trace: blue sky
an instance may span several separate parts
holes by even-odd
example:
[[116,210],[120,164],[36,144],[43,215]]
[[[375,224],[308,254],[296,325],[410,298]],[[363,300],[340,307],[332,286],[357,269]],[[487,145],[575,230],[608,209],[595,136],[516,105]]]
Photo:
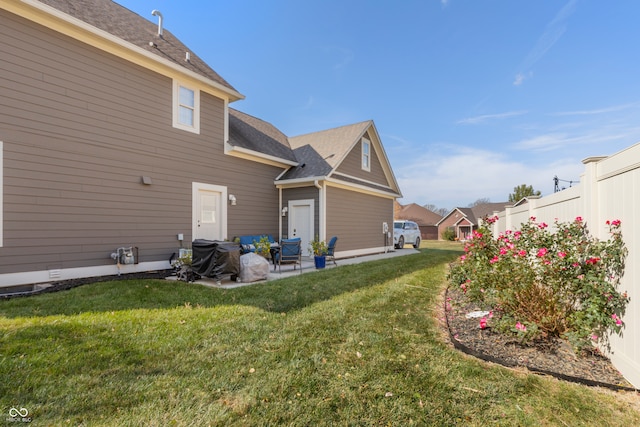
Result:
[[400,203],[430,204],[449,209],[486,198],[493,202],[506,201],[515,186],[526,183],[546,195],[553,193],[553,177],[577,182],[584,168],[581,162],[586,157],[613,154],[640,141],[640,24],[640,3],[636,0],[597,1],[593,0],[244,0],[116,0],[154,23],[153,8],[162,11],[165,26],[247,98],[231,106],[269,122],[291,136],[373,119],[404,196]]

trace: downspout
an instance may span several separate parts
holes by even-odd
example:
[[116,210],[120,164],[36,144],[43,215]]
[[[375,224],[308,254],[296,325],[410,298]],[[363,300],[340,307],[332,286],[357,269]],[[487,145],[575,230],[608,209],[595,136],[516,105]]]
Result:
[[278,187],[279,193],[279,211],[278,215],[279,219],[279,237],[281,241],[283,236],[282,232],[283,222],[281,213],[283,208],[282,203],[282,187]]
[[318,179],[314,180],[314,185],[319,191],[319,205],[318,209],[319,215],[319,226],[318,235],[320,240],[326,240],[326,213],[325,209],[326,203],[325,204],[326,192],[322,190],[324,189],[324,186],[319,184]]

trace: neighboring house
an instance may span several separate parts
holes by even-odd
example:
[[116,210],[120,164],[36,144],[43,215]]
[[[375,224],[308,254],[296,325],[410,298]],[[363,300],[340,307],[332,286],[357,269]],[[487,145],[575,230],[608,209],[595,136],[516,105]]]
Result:
[[438,240],[439,237],[437,223],[443,218],[440,215],[422,206],[412,203],[404,206],[396,202],[396,207],[394,210],[394,220],[410,220],[416,222],[420,228],[422,240]]
[[[244,234],[268,233],[280,237],[304,234],[304,238],[339,236],[338,257],[386,250],[381,223],[393,221],[393,200],[401,194],[372,121],[291,139],[270,124],[230,108],[229,104],[244,97],[168,31],[109,0],[0,0],[0,183],[0,286],[4,286],[168,268],[171,255],[197,238],[221,240]],[[127,247],[136,247],[135,263],[117,265],[111,255]]]
[[442,233],[448,229],[454,229],[457,240],[467,240],[473,231],[479,227],[483,218],[492,216],[503,210],[513,203],[505,202],[498,203],[485,203],[469,208],[462,208],[458,207],[454,209],[437,222],[438,232],[439,239],[442,239]]

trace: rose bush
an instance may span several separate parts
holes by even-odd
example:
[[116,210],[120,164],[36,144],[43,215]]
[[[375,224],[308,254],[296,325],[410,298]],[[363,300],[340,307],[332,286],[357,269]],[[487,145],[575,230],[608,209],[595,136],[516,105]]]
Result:
[[[564,337],[577,349],[593,348],[595,342],[608,346],[608,334],[619,333],[624,325],[621,319],[629,299],[626,293],[619,292],[618,288],[623,272],[627,250],[622,239],[620,220],[607,221],[611,237],[605,241],[600,241],[589,234],[586,224],[579,216],[572,222],[554,222],[554,228],[543,222],[538,224],[533,216],[519,231],[506,231],[495,238],[487,227],[482,227],[472,233],[472,238],[464,245],[465,254],[450,267],[449,280],[464,291],[468,297],[494,313],[492,322],[495,329],[516,334],[522,341],[539,338]],[[498,218],[489,218],[484,222],[491,223]]]

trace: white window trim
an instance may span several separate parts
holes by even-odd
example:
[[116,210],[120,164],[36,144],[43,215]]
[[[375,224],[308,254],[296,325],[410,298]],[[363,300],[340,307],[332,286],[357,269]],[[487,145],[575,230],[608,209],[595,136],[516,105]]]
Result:
[[[185,84],[177,80],[173,80],[173,127],[179,129],[199,134],[200,132],[200,91],[193,87]],[[194,123],[192,127],[179,122],[179,90],[181,86],[194,92]]]
[[[364,138],[362,138],[361,144],[362,144],[361,148],[362,152],[361,165],[362,169],[366,171],[370,171],[371,169],[371,143],[368,139]],[[368,147],[368,151],[367,149],[368,154],[365,154],[365,146]],[[365,158],[366,160],[366,165],[365,162]]]

